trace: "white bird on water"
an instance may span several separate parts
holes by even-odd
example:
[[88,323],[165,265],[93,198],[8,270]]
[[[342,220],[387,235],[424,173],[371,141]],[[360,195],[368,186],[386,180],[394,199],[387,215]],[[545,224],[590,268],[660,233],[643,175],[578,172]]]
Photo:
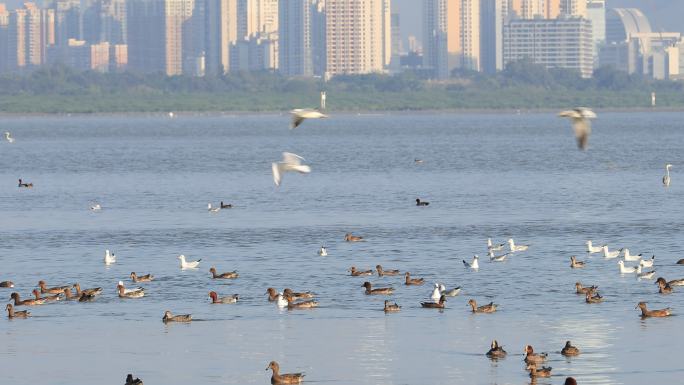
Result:
[[277,306],[282,309],[288,307],[289,301],[286,299],[284,297],[282,293],[278,293],[276,301]]
[[328,118],[328,115],[323,114],[323,113],[316,109],[306,108],[308,109],[294,109],[289,112],[292,114],[292,119],[290,127],[292,129],[296,128],[300,125],[307,119],[315,119]]
[[590,119],[593,119],[597,117],[595,113],[589,109],[584,107],[579,107],[572,110],[562,111],[558,116],[568,118],[572,121],[572,123],[577,142],[579,148],[583,150],[587,149],[589,137],[591,133],[591,124]]
[[181,255],[177,256],[180,261],[180,265],[181,269],[193,269],[198,267],[201,260],[201,259],[194,261],[187,262],[185,256],[181,254]]
[[100,204],[96,203],[90,206],[90,210],[95,211],[100,211],[102,208]]
[[671,182],[670,173],[671,167],[672,169],[672,164],[666,164],[665,169],[666,167],[666,174],[663,178],[662,180],[665,187],[669,187]]
[[488,251],[488,255],[490,259],[490,261],[497,262],[503,262],[509,254],[510,253],[506,253],[501,255],[495,255],[493,251],[491,249]]
[[430,297],[432,300],[438,302],[442,295],[441,285],[439,283],[435,283]]
[[620,249],[616,251],[609,251],[607,244],[601,247],[603,248],[602,249],[604,258],[609,259],[616,258],[621,254],[622,250],[623,249]]
[[514,241],[511,237],[511,239],[508,239],[508,243],[511,252],[525,251],[528,250],[529,246],[527,245],[515,245]]
[[116,257],[112,252],[111,254],[109,249],[106,249],[105,252],[104,261],[105,265],[110,265],[116,262]]
[[305,159],[300,156],[292,153],[284,152],[283,155],[283,159],[281,162],[273,163],[272,164],[273,179],[276,186],[280,186],[283,175],[283,173],[288,172],[311,173],[311,168],[307,165],[303,165],[302,162]]
[[477,255],[475,255],[470,263],[464,260],[462,261],[465,267],[468,268],[475,270],[478,270],[479,268],[479,256]]
[[624,261],[622,260],[621,259],[618,263],[620,272],[622,274],[628,274],[635,273],[639,270],[638,269],[637,267],[625,267],[624,265]]
[[221,209],[221,207],[213,207],[211,203],[208,203],[208,211],[211,212],[216,213],[220,211]]
[[5,132],[4,135],[5,135],[5,139],[10,143],[14,143],[14,140],[16,140],[12,137],[10,132]]
[[642,279],[652,279],[654,276],[656,272],[655,270],[643,272],[642,270],[642,266],[640,263],[637,267],[636,274],[637,272],[637,278]]
[[488,250],[495,251],[500,251],[504,249],[505,244],[502,243],[502,244],[493,245],[491,238],[488,238],[487,243]]
[[590,253],[597,253],[602,252],[602,246],[593,246],[592,242],[593,241],[589,240],[587,241],[586,242],[587,248],[587,252]]
[[623,251],[623,257],[625,261],[631,261],[631,262],[640,260],[642,258],[642,254],[634,255],[630,254],[630,250],[628,248],[624,248]]
[[655,256],[652,256],[652,258],[647,260],[642,259],[639,264],[640,266],[645,267],[652,267],[654,266]]
[[321,256],[328,256],[327,249],[326,247],[322,246],[321,247],[318,251],[318,255]]

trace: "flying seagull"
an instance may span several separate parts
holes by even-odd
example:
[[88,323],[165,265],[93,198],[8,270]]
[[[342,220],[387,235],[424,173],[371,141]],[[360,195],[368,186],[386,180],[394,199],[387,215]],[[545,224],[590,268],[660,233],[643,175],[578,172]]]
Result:
[[290,112],[292,115],[292,119],[290,127],[292,129],[296,128],[301,125],[304,120],[309,119],[313,119],[328,118],[328,115],[323,114],[323,113],[316,109],[312,109],[306,108],[308,109],[294,109]]
[[588,145],[588,140],[591,133],[591,124],[590,119],[593,119],[597,117],[595,113],[587,108],[579,107],[572,110],[562,111],[559,115],[559,117],[563,117],[571,119],[579,149],[586,150]]
[[273,180],[276,186],[280,185],[284,173],[294,171],[301,173],[310,173],[311,169],[308,165],[303,165],[302,162],[305,159],[293,153],[284,152],[282,161],[276,163],[272,163]]

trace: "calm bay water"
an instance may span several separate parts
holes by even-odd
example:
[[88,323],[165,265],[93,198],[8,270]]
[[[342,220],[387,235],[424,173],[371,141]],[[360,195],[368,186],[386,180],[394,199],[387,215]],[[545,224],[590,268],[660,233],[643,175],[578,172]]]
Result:
[[[12,279],[23,298],[44,278],[50,287],[79,281],[82,287],[104,286],[106,292],[94,303],[59,303],[31,308],[33,319],[0,322],[0,369],[5,384],[120,384],[129,371],[150,384],[268,384],[267,362],[277,359],[285,372],[306,371],[306,383],[371,384],[529,384],[521,358],[525,343],[549,353],[554,376],[537,384],[558,384],[571,375],[582,384],[676,383],[684,374],[679,351],[684,324],[682,290],[661,297],[653,283],[618,274],[617,261],[585,256],[585,240],[628,248],[634,253],[656,254],[657,276],[684,278],[684,266],[674,265],[682,255],[684,217],[683,134],[681,113],[599,113],[588,153],[577,151],[569,124],[551,114],[495,115],[341,115],[288,131],[288,116],[144,117],[41,117],[0,119],[0,130],[13,132],[15,144],[0,143],[0,280]],[[348,267],[370,268],[378,263],[427,279],[423,287],[405,287],[400,277],[371,278],[374,285],[394,285],[401,313],[388,315],[381,311],[384,298],[364,296],[361,279],[347,276]],[[322,306],[312,311],[280,311],[263,295],[267,287],[315,291]],[[273,186],[269,163],[280,159],[283,150],[303,155],[314,171],[307,176],[287,174],[280,189]],[[138,300],[119,300],[114,287],[132,271],[154,274],[159,279],[145,284],[146,296]],[[502,242],[511,237],[532,247],[502,263],[486,262],[486,237]],[[460,297],[450,298],[443,312],[419,308],[435,281],[464,288]],[[573,292],[576,280],[600,286],[605,303],[591,306]],[[642,299],[652,308],[673,307],[676,317],[641,320],[633,306]],[[472,315],[465,304],[469,298],[501,305],[496,314]],[[494,337],[509,351],[509,357],[493,363],[483,355]],[[194,314],[190,325],[163,325],[163,310]],[[208,291],[241,295],[238,305],[209,305]],[[220,271],[239,270],[239,280],[212,281],[207,270],[213,265]],[[203,260],[197,271],[179,271],[177,254]],[[565,359],[558,353],[568,338],[583,351],[579,358]],[[465,271],[460,260],[481,255],[480,272]],[[206,203],[231,202],[236,208],[208,214]],[[101,261],[105,247],[117,253],[117,264],[106,268]],[[674,164],[671,188],[661,187],[666,162]],[[570,270],[569,255],[589,260],[585,270]],[[350,231],[368,238],[366,243],[346,244],[342,236]],[[32,191],[15,187],[19,177],[36,184]],[[415,208],[415,197],[432,202],[428,208]],[[87,210],[93,200],[103,204],[101,213]],[[329,257],[315,255],[322,244],[329,246]]]

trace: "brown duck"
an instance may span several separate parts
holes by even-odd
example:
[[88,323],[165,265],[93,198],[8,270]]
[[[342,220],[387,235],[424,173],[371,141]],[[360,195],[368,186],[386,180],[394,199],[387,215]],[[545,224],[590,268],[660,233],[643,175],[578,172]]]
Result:
[[8,317],[9,319],[18,318],[25,318],[30,317],[30,312],[26,310],[20,311],[15,311],[13,305],[11,304],[7,304],[6,306],[6,310],[8,313]]
[[435,303],[436,302],[421,302],[421,307],[424,308],[431,308],[444,309],[446,304],[446,297],[445,295],[441,295],[439,302]]
[[309,309],[318,307],[319,303],[318,302],[313,300],[309,300],[298,302],[294,302],[295,298],[290,295],[285,295],[285,299],[289,302],[287,306],[289,310],[300,309]]
[[656,283],[659,287],[659,293],[662,294],[671,294],[673,291],[673,289],[668,282],[666,282],[661,276],[656,282]]
[[347,233],[345,236],[344,240],[347,242],[358,242],[363,241],[364,238],[360,236],[355,236],[350,233]]
[[497,340],[493,340],[490,347],[489,351],[486,354],[486,356],[492,359],[497,359],[504,358],[507,354],[507,353],[503,348],[503,347],[499,345]]
[[135,272],[131,272],[130,275],[131,280],[135,283],[142,282],[148,282],[153,280],[154,278],[155,277],[150,274],[142,275],[143,276],[138,276]]
[[283,295],[286,297],[291,297],[296,300],[299,299],[307,299],[314,298],[314,294],[313,293],[309,291],[303,292],[295,292],[291,289],[286,287],[283,291]]
[[492,313],[496,311],[498,305],[491,302],[488,304],[477,307],[477,302],[473,299],[468,300],[468,305],[472,307],[471,308],[473,313]]
[[648,310],[646,304],[646,302],[639,302],[635,308],[636,309],[637,308],[641,310],[643,319],[644,318],[651,317],[664,317],[671,316],[671,309],[669,308],[662,309],[656,310]]
[[4,281],[0,282],[0,288],[14,288],[14,283],[10,281]]
[[79,299],[78,297],[73,295],[71,289],[69,288],[65,288],[64,290],[65,300],[69,301],[73,300],[77,300]]
[[59,294],[54,295],[50,295],[40,298],[40,293],[38,289],[34,289],[32,292],[34,295],[36,300],[43,300],[46,302],[52,302],[57,301],[61,299]]
[[396,276],[400,274],[400,271],[398,270],[384,270],[382,266],[380,265],[376,265],[376,269],[378,274],[378,276],[382,277],[385,276]]
[[424,283],[424,279],[422,278],[411,278],[410,276],[410,272],[406,272],[405,275],[405,285],[409,286],[412,285],[423,285]]
[[46,303],[46,300],[42,299],[36,300],[38,299],[31,299],[21,300],[20,297],[19,293],[15,292],[14,291],[11,295],[10,300],[14,300],[14,306],[29,306],[42,305]]
[[524,357],[524,362],[527,364],[539,364],[544,362],[547,358],[548,354],[546,353],[534,353],[534,348],[530,345],[526,345],[524,349],[525,359]]
[[213,280],[214,279],[235,279],[239,277],[239,274],[235,271],[218,274],[217,273],[216,269],[212,266],[209,271],[212,275]]
[[565,356],[576,356],[580,354],[580,353],[579,349],[571,344],[571,341],[566,341],[566,343],[562,350],[561,349],[561,354]]
[[593,291],[590,291],[586,293],[585,298],[585,302],[591,304],[601,303],[603,301],[603,297],[597,292]]
[[531,378],[540,377],[550,377],[551,375],[552,368],[550,367],[543,367],[539,369],[537,369],[537,365],[535,363],[531,363],[527,365],[526,370],[530,371],[530,376]]
[[384,305],[384,312],[388,313],[391,312],[398,312],[401,310],[401,306],[395,303],[391,303],[389,300],[385,300]]
[[239,298],[239,294],[235,294],[231,296],[223,297],[218,297],[218,294],[214,291],[208,292],[213,304],[232,304],[237,302]]
[[84,294],[95,296],[100,295],[103,291],[102,287],[91,288],[85,289],[82,290],[79,283],[76,283],[72,286],[75,288],[76,292],[76,296],[81,297],[83,293]]
[[362,270],[357,270],[355,266],[351,266],[350,270],[349,271],[351,272],[351,276],[368,276],[373,275],[373,270],[368,270],[360,271]]
[[270,368],[272,371],[271,384],[277,385],[296,384],[300,384],[303,380],[305,374],[301,373],[280,374],[279,372],[280,368],[278,363],[274,361],[271,361],[266,369],[267,372]]
[[577,268],[582,268],[585,266],[585,262],[581,261],[577,261],[575,256],[571,256],[570,259],[571,260],[570,267],[574,269]]
[[370,282],[366,281],[362,286],[366,289],[365,292],[366,295],[389,295],[393,294],[394,289],[390,287],[386,288],[380,288],[372,289],[372,286]]
[[189,314],[179,315],[172,315],[171,311],[166,310],[162,319],[163,323],[172,322],[179,322],[184,323],[191,322],[193,317]]
[[61,286],[49,288],[46,287],[46,283],[44,280],[40,280],[38,285],[39,285],[41,295],[42,294],[59,294],[63,293],[64,289],[71,286]]
[[268,300],[269,302],[273,302],[277,300],[278,293],[275,288],[271,288],[268,288],[265,294],[269,295]]
[[584,287],[580,282],[576,282],[575,286],[576,290],[576,294],[580,294],[584,295],[588,293],[588,292],[592,292],[599,288],[598,287],[598,286],[593,285],[588,287]]

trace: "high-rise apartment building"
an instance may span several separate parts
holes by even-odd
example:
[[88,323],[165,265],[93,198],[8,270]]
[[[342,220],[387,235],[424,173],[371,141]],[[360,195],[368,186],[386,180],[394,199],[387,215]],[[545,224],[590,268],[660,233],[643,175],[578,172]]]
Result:
[[9,68],[9,13],[4,3],[0,3],[0,73],[8,72]]
[[587,18],[587,0],[561,0],[560,7],[560,12],[565,15],[575,17],[580,17]]
[[560,4],[561,0],[509,0],[511,14],[518,18],[525,19],[543,18],[546,19],[554,19],[558,17],[560,13]]
[[461,28],[460,33],[462,54],[461,67],[467,70],[480,71],[480,46],[480,0],[461,0],[461,10],[460,14],[461,18],[460,26]]
[[594,51],[595,67],[599,67],[599,46],[605,42],[606,32],[606,25],[605,21],[606,15],[606,4],[605,0],[588,0],[587,5],[587,17],[592,23],[592,34],[594,46]]
[[40,9],[35,3],[24,3],[24,8],[17,9],[9,13],[8,27],[7,28],[8,44],[7,66],[9,70],[23,70],[40,66],[46,63],[47,57],[46,52],[48,47],[55,45],[55,14],[53,10],[49,9]]
[[313,65],[313,23],[318,7],[318,1],[314,0],[280,0],[279,7],[279,30],[278,34],[279,42],[279,71],[283,74],[289,76],[310,76],[314,74]]
[[481,59],[481,67],[484,72],[492,74],[503,69],[503,28],[508,16],[508,0],[481,0],[480,19]]
[[390,28],[386,28],[386,19],[390,17],[390,8],[386,0],[327,0],[325,5],[326,11],[327,71],[328,75],[349,74],[361,74],[384,71],[385,64],[390,59],[386,57],[391,51],[391,37]]
[[238,24],[238,39],[255,36],[265,37],[278,32],[278,22],[279,0],[237,0]]
[[127,19],[128,57],[128,68],[133,71],[146,73],[153,72],[166,72],[166,42],[165,19],[165,0],[127,0]]
[[206,51],[206,72],[213,75],[226,74],[230,69],[230,47],[238,38],[238,27],[237,0],[206,0],[206,7],[205,11],[206,19],[206,41],[205,45]]
[[591,77],[593,70],[593,54],[592,29],[591,22],[583,18],[560,18],[556,19],[513,20],[504,27],[504,63],[521,60],[531,60],[548,68],[562,68],[574,70],[586,78]]

